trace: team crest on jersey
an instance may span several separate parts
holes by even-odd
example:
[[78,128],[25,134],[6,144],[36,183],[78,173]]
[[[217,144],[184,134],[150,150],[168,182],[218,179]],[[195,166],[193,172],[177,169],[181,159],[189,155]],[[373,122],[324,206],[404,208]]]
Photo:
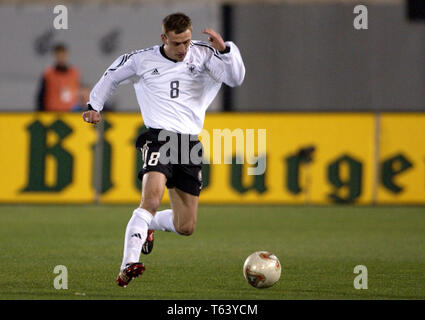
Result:
[[191,74],[194,74],[196,69],[196,66],[195,65],[191,63],[187,63],[188,68]]

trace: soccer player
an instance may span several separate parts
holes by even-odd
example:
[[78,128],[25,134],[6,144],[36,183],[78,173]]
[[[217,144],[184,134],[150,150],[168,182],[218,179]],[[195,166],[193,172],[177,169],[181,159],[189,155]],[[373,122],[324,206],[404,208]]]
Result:
[[[217,94],[223,82],[232,87],[241,85],[245,75],[245,68],[238,47],[231,41],[224,42],[220,34],[211,29],[202,30],[208,37],[209,42],[192,40],[192,24],[189,17],[181,13],[175,13],[163,18],[161,38],[163,44],[123,55],[115,60],[92,90],[88,104],[89,110],[83,113],[83,120],[90,123],[98,123],[101,119],[100,111],[118,85],[124,82],[133,82],[144,123],[148,130],[139,136],[136,145],[141,150],[144,164],[139,176],[142,181],[141,205],[134,211],[125,231],[123,261],[116,281],[119,286],[126,287],[130,281],[144,272],[145,266],[139,260],[141,252],[148,255],[153,249],[153,230],[169,231],[188,236],[194,232],[197,217],[198,199],[202,186],[201,163],[189,155],[193,151],[202,158],[202,145],[197,136],[202,130],[206,110]],[[170,140],[173,133],[177,138],[178,162],[165,161],[162,147]],[[157,211],[166,186],[169,192],[171,209]],[[170,138],[167,142],[160,137],[163,133]],[[184,140],[188,140],[189,148],[183,148]]]

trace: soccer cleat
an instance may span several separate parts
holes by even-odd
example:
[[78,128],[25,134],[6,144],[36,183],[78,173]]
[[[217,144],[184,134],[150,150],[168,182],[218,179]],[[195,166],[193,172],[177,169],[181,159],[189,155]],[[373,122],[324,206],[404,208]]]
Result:
[[141,250],[143,254],[149,254],[153,250],[154,238],[154,230],[148,230],[148,234],[145,242],[142,247],[142,250]]
[[139,262],[135,263],[133,263],[128,265],[125,269],[121,270],[118,275],[116,281],[117,285],[121,286],[122,287],[126,287],[130,281],[134,278],[136,278],[142,274],[145,270],[145,267],[143,263]]

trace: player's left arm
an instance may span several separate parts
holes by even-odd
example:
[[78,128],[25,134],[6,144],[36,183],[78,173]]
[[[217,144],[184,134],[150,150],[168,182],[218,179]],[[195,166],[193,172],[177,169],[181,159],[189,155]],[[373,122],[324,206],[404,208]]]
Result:
[[238,47],[231,41],[224,41],[219,33],[216,32],[212,29],[207,28],[202,32],[208,35],[208,39],[212,47],[213,47],[217,50],[216,54],[211,55],[210,59],[206,62],[206,66],[213,78],[220,82],[223,82],[229,86],[233,87],[242,85],[245,75],[245,67]]

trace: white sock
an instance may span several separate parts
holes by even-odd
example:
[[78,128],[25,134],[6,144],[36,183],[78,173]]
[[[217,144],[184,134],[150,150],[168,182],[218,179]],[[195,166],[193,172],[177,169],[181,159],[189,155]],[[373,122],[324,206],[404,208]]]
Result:
[[139,260],[142,246],[146,240],[148,228],[153,218],[152,214],[146,210],[141,208],[136,208],[133,212],[132,216],[128,223],[125,234],[124,249],[123,259],[121,267],[121,270],[125,268],[127,263],[131,263],[138,262]]
[[159,211],[155,214],[154,218],[153,218],[149,227],[150,230],[170,231],[176,233],[176,232],[173,221],[174,219],[174,215],[171,209],[166,209],[168,210]]

